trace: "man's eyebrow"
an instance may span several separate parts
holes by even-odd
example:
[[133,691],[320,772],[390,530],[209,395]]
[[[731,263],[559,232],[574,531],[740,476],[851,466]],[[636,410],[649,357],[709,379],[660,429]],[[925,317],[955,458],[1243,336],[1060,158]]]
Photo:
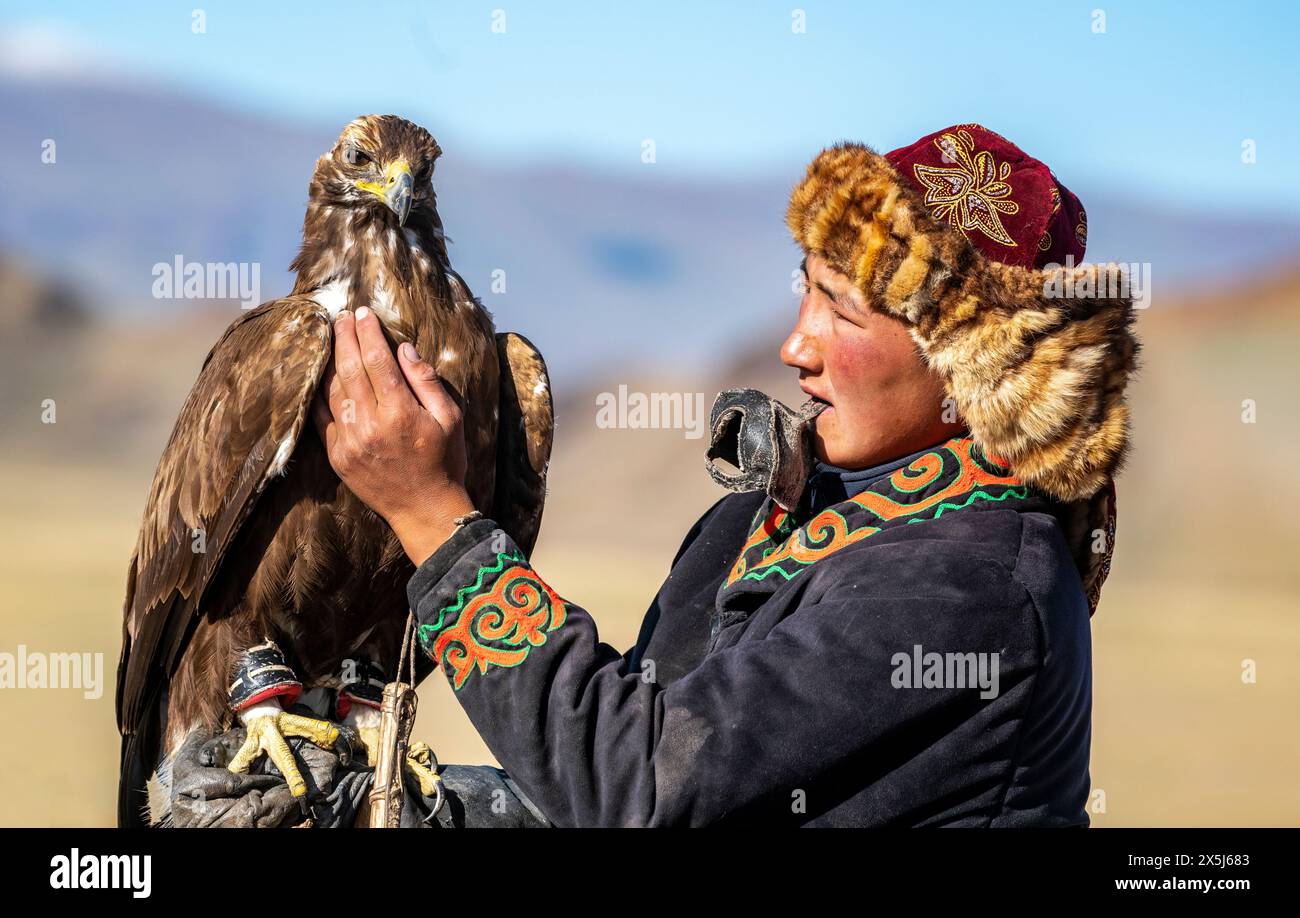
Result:
[[804,274],[805,281],[809,282],[835,303],[845,309],[861,315],[863,311],[849,296],[837,295],[821,281],[812,281],[807,272],[807,257],[801,261],[800,270]]
[[863,310],[852,300],[852,297],[842,293],[838,295],[820,281],[815,281],[814,285],[829,298],[833,302],[842,308],[855,314],[862,314]]

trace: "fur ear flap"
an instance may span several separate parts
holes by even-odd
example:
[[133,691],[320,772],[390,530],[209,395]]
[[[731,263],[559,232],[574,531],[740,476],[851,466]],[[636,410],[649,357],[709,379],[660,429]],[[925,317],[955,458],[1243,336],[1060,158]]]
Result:
[[[1024,481],[1065,502],[1092,497],[1115,475],[1123,459],[1129,438],[1129,411],[1125,398],[1126,385],[1135,368],[1138,345],[1132,333],[1134,314],[1126,280],[1117,267],[1088,265],[1033,272],[980,259],[975,291],[966,294],[976,298],[971,318],[940,336],[912,332],[930,364],[939,370],[974,438],[986,451],[1003,459]],[[1097,290],[1101,296],[1058,295],[1057,291]]]
[[956,227],[932,219],[918,195],[882,157],[863,146],[844,144],[822,152],[792,195],[786,220],[797,242],[852,279],[872,306],[907,323],[924,357],[940,375],[977,444],[1012,468],[1025,482],[1064,502],[1090,498],[1104,488],[1122,461],[1130,434],[1125,388],[1136,366],[1138,344],[1132,332],[1134,314],[1126,276],[1114,265],[1029,270],[993,262],[973,247]]

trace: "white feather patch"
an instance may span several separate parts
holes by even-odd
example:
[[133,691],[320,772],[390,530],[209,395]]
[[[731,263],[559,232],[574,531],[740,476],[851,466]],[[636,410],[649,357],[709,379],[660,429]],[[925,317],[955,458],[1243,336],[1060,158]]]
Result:
[[277,696],[266,701],[255,704],[242,710],[238,713],[239,719],[246,728],[256,719],[260,717],[278,715],[284,709]]
[[355,728],[373,728],[380,726],[381,712],[367,705],[353,704],[344,719],[344,724]]
[[281,441],[277,449],[268,472],[269,475],[277,475],[283,473],[292,454],[295,444],[295,438],[291,435]]
[[348,300],[348,284],[338,279],[334,279],[311,294],[312,299],[326,311],[331,319],[336,318],[339,312],[347,306]]
[[379,318],[385,325],[391,326],[397,322],[399,317],[393,298],[385,282],[385,276],[381,270],[377,275],[375,288],[372,293],[371,302],[371,307]]

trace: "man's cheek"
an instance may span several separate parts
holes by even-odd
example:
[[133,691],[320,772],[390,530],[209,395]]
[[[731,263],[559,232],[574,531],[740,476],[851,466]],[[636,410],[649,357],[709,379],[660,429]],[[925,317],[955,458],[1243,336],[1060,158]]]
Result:
[[844,337],[837,340],[827,357],[827,363],[830,368],[837,403],[847,400],[856,401],[869,393],[873,386],[873,372],[878,363],[878,356],[869,340],[862,337]]

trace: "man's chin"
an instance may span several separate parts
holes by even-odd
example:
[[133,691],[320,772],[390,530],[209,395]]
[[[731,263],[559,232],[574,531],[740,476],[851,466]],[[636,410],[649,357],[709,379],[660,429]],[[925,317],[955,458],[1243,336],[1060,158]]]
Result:
[[816,417],[811,430],[811,438],[816,458],[822,462],[834,467],[851,471],[868,468],[877,463],[872,456],[863,454],[869,452],[862,443],[847,442],[838,424],[838,414],[833,407],[827,407]]
[[811,430],[811,440],[816,458],[822,462],[832,465],[837,464],[832,457],[839,453],[836,442],[836,433],[833,422],[827,415],[832,414],[834,409],[828,406],[814,419]]

